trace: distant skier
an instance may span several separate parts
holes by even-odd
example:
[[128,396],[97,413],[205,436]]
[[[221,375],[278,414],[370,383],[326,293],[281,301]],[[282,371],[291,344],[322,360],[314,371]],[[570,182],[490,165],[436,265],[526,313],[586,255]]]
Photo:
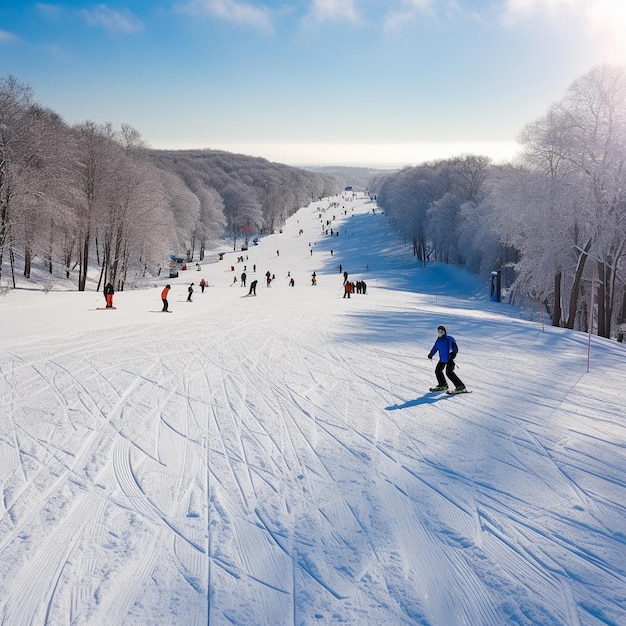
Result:
[[246,282],[247,276],[245,271],[243,272],[242,273],[240,278],[241,280],[241,285],[242,287],[246,287]]
[[454,373],[455,365],[454,360],[458,352],[458,346],[454,338],[447,334],[446,326],[440,325],[437,329],[438,337],[428,355],[429,360],[438,352],[440,361],[437,364],[435,369],[438,385],[429,389],[432,391],[442,391],[448,389],[448,385],[444,376],[444,369],[447,376],[454,385],[456,392],[463,392],[467,389],[459,377]]
[[104,289],[104,295],[106,302],[106,308],[113,308],[113,301],[114,289],[112,283],[108,282]]
[[167,284],[161,293],[161,297],[163,305],[162,312],[168,312],[168,294],[171,288],[169,284]]
[[192,302],[193,288],[194,284],[193,282],[189,285],[188,290],[188,295],[187,300],[188,302]]
[[202,278],[199,284],[201,289],[201,291],[203,294],[206,286],[206,282],[204,278]]
[[313,286],[315,286],[317,282],[317,279],[316,272],[314,271],[311,277],[311,281]]
[[248,295],[255,295],[256,297],[256,289],[258,281],[257,280],[253,280],[250,284],[250,287]]

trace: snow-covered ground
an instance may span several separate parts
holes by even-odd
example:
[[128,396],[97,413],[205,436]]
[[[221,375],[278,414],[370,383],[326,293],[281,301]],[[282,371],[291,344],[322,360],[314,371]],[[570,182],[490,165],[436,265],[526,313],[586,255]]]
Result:
[[[17,289],[0,300],[0,622],[6,626],[22,624],[87,625],[241,624],[584,625],[626,624],[626,346],[593,337],[587,373],[587,336],[526,319],[512,306],[490,302],[486,287],[456,268],[438,265],[421,268],[374,205],[362,197],[328,210],[328,199],[300,210],[283,229],[249,250],[216,257],[171,281],[170,315],[158,313],[164,278],[145,289],[117,293],[115,311],[100,311],[100,294]],[[430,393],[436,363],[426,358],[442,322],[459,343],[458,374],[474,393],[457,397]],[[344,299],[339,265],[368,284],[367,294]],[[232,280],[247,267],[248,280],[259,279],[256,298]],[[192,303],[186,302],[186,286],[197,283]],[[264,286],[266,270],[277,276],[271,287]],[[327,219],[339,236],[321,233]],[[201,276],[210,284],[203,295],[197,286]]]

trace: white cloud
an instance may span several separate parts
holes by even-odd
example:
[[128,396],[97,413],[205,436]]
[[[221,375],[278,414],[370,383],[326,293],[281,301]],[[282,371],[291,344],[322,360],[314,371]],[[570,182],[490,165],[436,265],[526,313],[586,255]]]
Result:
[[486,16],[490,14],[490,9],[488,9],[477,7],[471,2],[462,2],[459,0],[447,0],[444,8],[446,16],[450,19],[457,18],[462,18],[484,23]]
[[433,0],[402,0],[402,6],[396,10],[389,12],[385,18],[384,23],[385,30],[394,30],[403,27],[412,22],[421,15],[433,16]]
[[566,11],[583,7],[595,0],[505,0],[503,14],[503,18],[506,23],[513,23],[522,20],[527,20],[539,15],[552,17],[556,17]]
[[19,38],[15,35],[7,31],[0,30],[0,43],[9,43],[11,42],[18,41]]
[[112,33],[122,33],[129,34],[143,30],[143,23],[129,11],[125,9],[121,11],[114,10],[104,4],[100,4],[91,9],[85,9],[80,12],[89,25],[96,26],[100,26]]
[[558,24],[568,22],[579,27],[582,34],[598,48],[609,61],[626,64],[626,2],[622,0],[505,0],[502,18],[505,24],[512,26],[522,21],[528,21],[536,19],[547,19]]
[[353,0],[313,0],[306,21],[318,22],[329,21],[346,21],[354,23],[359,22],[359,16]]
[[36,3],[35,6],[36,10],[47,19],[54,19],[60,16],[62,12],[62,8],[60,5],[44,3]]
[[176,8],[181,11],[197,15],[206,15],[263,32],[272,34],[274,29],[269,9],[266,7],[261,7],[246,3],[238,2],[234,0],[189,0],[191,1],[178,4]]
[[512,22],[530,19],[540,16],[558,19],[566,15],[585,18],[594,15],[606,21],[616,17],[620,22],[626,14],[626,6],[623,0],[505,0],[503,14],[505,21]]

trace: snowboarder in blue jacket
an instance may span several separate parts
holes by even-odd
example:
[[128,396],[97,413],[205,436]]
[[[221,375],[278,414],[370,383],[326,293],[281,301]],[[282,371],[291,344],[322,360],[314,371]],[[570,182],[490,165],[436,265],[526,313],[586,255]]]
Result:
[[429,389],[432,391],[442,391],[448,389],[448,384],[444,376],[444,368],[446,375],[455,387],[455,391],[460,392],[465,391],[465,386],[461,380],[454,372],[455,365],[454,360],[458,352],[458,347],[454,338],[447,334],[446,327],[440,324],[437,329],[438,337],[428,356],[430,360],[438,351],[439,355],[439,361],[435,369],[438,385]]

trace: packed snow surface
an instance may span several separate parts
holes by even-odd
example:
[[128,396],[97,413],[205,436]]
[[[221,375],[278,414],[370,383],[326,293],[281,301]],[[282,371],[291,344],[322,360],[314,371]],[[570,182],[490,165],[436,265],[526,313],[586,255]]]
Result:
[[[363,196],[321,200],[299,210],[282,229],[246,251],[212,250],[205,261],[170,280],[165,275],[138,289],[115,293],[115,311],[97,310],[105,304],[100,293],[18,288],[0,299],[0,620],[3,625],[325,624],[488,625],[626,625],[626,353],[624,345],[593,337],[589,347],[587,334],[542,325],[540,315],[490,301],[488,287],[457,268],[434,264],[422,268],[374,204]],[[460,345],[457,374],[474,393],[456,396],[433,393],[435,361],[426,358],[441,323]],[[340,263],[352,280],[366,280],[368,292],[344,298]],[[245,266],[248,279],[259,281],[255,297],[237,282]],[[171,314],[161,314],[160,292],[169,281]],[[192,302],[185,301],[190,282],[195,282]],[[209,285],[203,294],[198,285],[203,276]],[[277,277],[267,288],[265,272]]]

